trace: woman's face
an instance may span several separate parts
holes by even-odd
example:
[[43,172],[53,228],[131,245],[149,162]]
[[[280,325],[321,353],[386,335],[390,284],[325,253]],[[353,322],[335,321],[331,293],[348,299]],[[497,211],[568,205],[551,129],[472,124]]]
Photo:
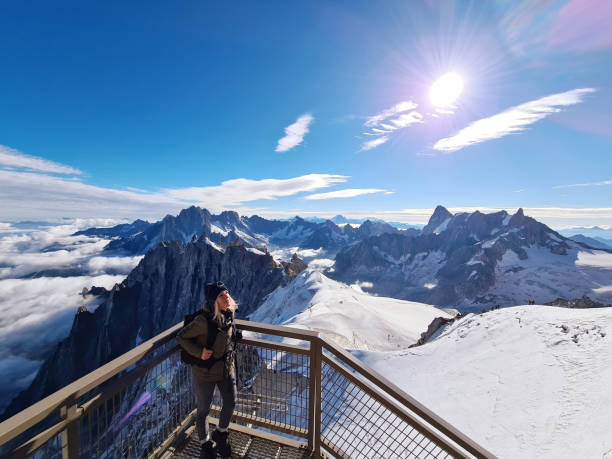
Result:
[[225,311],[229,306],[229,293],[227,290],[223,290],[218,296],[216,301],[217,301],[218,306],[221,311]]

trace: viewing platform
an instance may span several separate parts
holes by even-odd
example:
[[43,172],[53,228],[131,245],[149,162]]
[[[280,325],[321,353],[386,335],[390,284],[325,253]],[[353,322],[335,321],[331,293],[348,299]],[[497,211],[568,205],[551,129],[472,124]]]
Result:
[[[492,454],[415,400],[395,385],[317,332],[245,321],[236,321],[246,337],[237,344],[238,399],[230,427],[234,458],[494,458]],[[199,456],[199,441],[194,427],[195,407],[190,367],[180,362],[180,350],[174,337],[183,324],[176,325],[22,411],[0,424],[0,453],[2,457],[67,458],[190,458]],[[210,420],[215,425],[221,402],[216,392]]]

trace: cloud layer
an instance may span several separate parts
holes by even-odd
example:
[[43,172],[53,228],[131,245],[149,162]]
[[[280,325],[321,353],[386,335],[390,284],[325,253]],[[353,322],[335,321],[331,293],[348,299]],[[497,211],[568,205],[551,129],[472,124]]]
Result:
[[315,118],[309,113],[302,115],[292,124],[285,128],[285,136],[279,140],[275,152],[285,152],[293,148],[302,143],[304,137],[309,131],[309,126]]
[[121,282],[142,257],[105,257],[99,254],[108,241],[82,236],[70,236],[74,232],[97,222],[80,220],[68,225],[51,225],[35,230],[20,230],[16,227],[3,225],[5,230],[0,237],[0,371],[3,376],[0,386],[0,411],[17,392],[27,387],[45,358],[53,351],[57,342],[68,335],[75,313],[80,306],[87,306],[91,311],[100,304],[100,300],[89,295],[81,296],[81,290],[95,285],[109,289],[116,283]]
[[46,160],[42,158],[26,155],[16,150],[0,144],[0,165],[6,167],[13,168],[26,169],[50,173],[76,175],[83,174],[80,170],[58,163]]
[[478,120],[474,122],[451,137],[441,139],[436,142],[433,148],[440,151],[453,152],[474,144],[498,138],[525,130],[530,125],[554,113],[561,111],[561,107],[573,105],[582,102],[585,95],[595,92],[595,88],[582,88],[548,96],[510,108],[494,116]]

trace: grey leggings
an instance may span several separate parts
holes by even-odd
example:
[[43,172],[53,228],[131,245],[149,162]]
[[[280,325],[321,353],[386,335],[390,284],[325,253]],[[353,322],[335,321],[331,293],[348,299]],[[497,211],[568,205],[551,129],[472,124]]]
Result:
[[200,440],[208,439],[209,432],[209,425],[207,417],[209,413],[213,397],[215,386],[218,386],[222,399],[222,407],[218,426],[224,429],[228,427],[231,419],[236,402],[237,394],[237,390],[235,376],[232,375],[220,381],[214,382],[202,382],[193,377],[193,384],[196,400],[197,409],[196,426]]

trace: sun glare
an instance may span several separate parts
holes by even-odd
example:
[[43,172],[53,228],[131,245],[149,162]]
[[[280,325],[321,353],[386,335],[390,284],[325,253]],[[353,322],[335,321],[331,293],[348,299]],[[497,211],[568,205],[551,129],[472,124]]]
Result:
[[436,80],[430,88],[430,99],[433,105],[437,107],[447,107],[452,105],[460,95],[464,86],[463,79],[456,73],[447,73]]

